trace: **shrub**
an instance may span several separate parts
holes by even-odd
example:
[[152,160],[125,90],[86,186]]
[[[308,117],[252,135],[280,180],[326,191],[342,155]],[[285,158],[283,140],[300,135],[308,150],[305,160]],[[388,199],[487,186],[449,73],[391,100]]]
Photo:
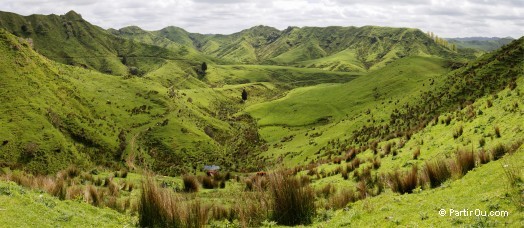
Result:
[[125,170],[121,171],[121,176],[120,174],[121,178],[125,178],[123,179],[127,178],[128,174],[128,170],[127,169],[123,169]]
[[475,157],[473,151],[467,151],[461,150],[457,152],[456,159],[459,171],[460,172],[459,175],[465,175],[468,171],[472,170],[475,166]]
[[426,178],[429,182],[431,188],[437,187],[439,186],[445,181],[451,177],[451,172],[445,161],[446,160],[438,160],[434,162],[427,162],[425,163],[424,172],[426,176]]
[[273,210],[272,219],[281,225],[286,225],[291,226],[303,224],[311,224],[316,211],[314,200],[314,193],[312,188],[308,184],[304,185],[297,178],[285,175],[281,173],[278,173],[270,175],[270,182],[273,205]]
[[492,148],[491,153],[492,151],[492,156],[493,160],[497,160],[503,157],[508,151],[508,150],[505,145],[499,144]]
[[184,191],[187,192],[198,192],[199,188],[198,180],[194,177],[196,176],[189,175],[185,175],[184,177],[183,175],[183,181]]

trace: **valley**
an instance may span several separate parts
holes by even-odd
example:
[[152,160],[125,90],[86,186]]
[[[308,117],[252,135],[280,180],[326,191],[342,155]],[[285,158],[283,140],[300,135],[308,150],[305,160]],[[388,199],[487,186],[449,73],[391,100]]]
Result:
[[[135,26],[106,30],[83,19],[80,14],[71,11],[64,15],[22,15],[0,11],[0,221],[8,226],[37,226],[244,227],[305,225],[314,227],[385,226],[518,226],[524,222],[524,146],[524,38],[492,40],[448,39],[448,44],[418,29],[371,26],[355,27],[291,27],[281,30],[267,26],[257,26],[228,35],[191,33],[174,26],[155,31],[147,31]],[[508,210],[507,217],[465,217],[439,216],[439,209]],[[213,176],[204,166],[220,165],[219,173]],[[29,212],[46,211],[41,221]]]

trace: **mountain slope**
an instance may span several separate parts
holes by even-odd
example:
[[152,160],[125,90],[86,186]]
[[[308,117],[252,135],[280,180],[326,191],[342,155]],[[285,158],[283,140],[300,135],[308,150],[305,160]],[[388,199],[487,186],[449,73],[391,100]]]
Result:
[[403,58],[369,74],[358,78],[345,84],[333,85],[323,85],[294,89],[281,99],[250,106],[245,110],[257,120],[261,127],[260,132],[262,136],[271,146],[263,157],[282,159],[289,164],[310,162],[315,159],[312,155],[317,154],[317,159],[330,154],[342,153],[351,145],[371,145],[375,141],[382,141],[400,137],[409,138],[414,132],[418,132],[431,122],[435,121],[444,113],[467,107],[478,98],[500,91],[509,85],[514,88],[516,79],[524,76],[524,38],[515,41],[496,52],[487,54],[457,70],[447,73],[446,62],[438,59],[417,57]]
[[[207,54],[237,62],[276,64],[296,64],[302,66],[345,71],[366,71],[372,69],[377,69],[396,59],[408,56],[434,56],[458,58],[458,54],[444,47],[437,44],[421,31],[416,29],[376,27],[372,26],[358,27],[307,27],[301,28],[291,27],[282,31],[270,27],[258,26],[228,36],[220,35],[202,35],[194,38],[199,42],[200,50]],[[351,54],[341,54],[346,52]]]
[[12,13],[4,12],[0,12],[0,27],[4,28],[17,36],[31,39],[35,50],[49,58],[62,63],[94,69],[106,73],[117,75],[128,75],[130,67],[138,68],[139,74],[143,74],[156,68],[169,59],[181,58],[181,53],[176,53],[160,47],[131,41],[113,35],[106,31],[83,20],[81,16],[73,11],[71,11],[64,15],[38,15],[22,16]]

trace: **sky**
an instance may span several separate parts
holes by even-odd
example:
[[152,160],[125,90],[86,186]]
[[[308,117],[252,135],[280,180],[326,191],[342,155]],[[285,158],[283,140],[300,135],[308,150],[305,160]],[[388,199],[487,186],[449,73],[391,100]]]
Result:
[[19,0],[0,0],[0,10],[26,15],[35,14],[64,14],[71,10],[81,14],[84,19],[103,28],[121,28],[126,26],[135,25],[147,30],[157,30],[169,26],[178,26],[190,32],[209,34],[231,34],[258,25],[268,25],[282,30],[290,26],[320,26],[361,26],[368,25],[418,28],[425,32],[430,31],[441,37],[469,37],[473,36],[518,38],[524,35],[524,0],[366,0],[362,1],[346,0],[185,0]]

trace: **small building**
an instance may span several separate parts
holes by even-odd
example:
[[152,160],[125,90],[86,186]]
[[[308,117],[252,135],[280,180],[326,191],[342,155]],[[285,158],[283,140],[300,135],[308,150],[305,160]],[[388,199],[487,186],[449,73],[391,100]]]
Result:
[[213,165],[205,165],[204,167],[204,171],[205,171],[207,176],[216,176],[214,175],[218,174],[218,172],[220,168],[219,166]]

